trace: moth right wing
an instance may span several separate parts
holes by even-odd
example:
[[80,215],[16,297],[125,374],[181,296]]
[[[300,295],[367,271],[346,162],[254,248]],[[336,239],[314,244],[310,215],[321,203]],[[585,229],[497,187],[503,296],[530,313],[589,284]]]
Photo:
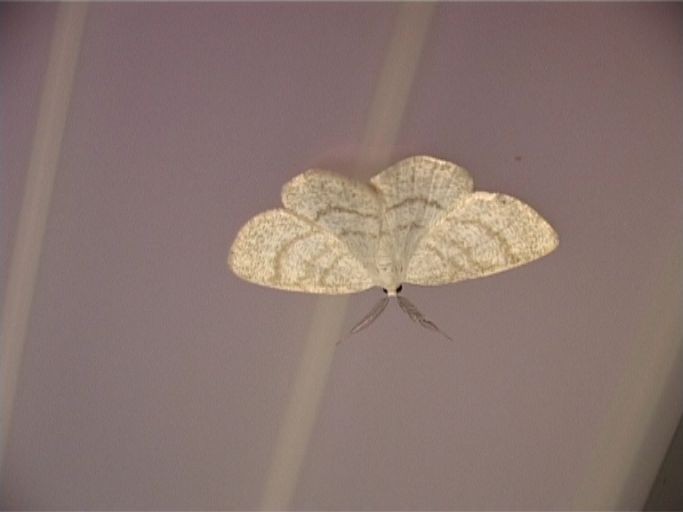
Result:
[[418,245],[409,262],[405,282],[423,285],[439,285],[494,274],[527,263],[553,251],[558,246],[558,236],[552,227],[532,208],[518,199],[503,194],[483,192],[475,192],[465,196],[441,221],[434,225]]
[[281,208],[264,212],[252,218],[239,231],[230,250],[228,265],[236,275],[248,281],[265,286],[286,290],[326,294],[342,294],[358,292],[371,287],[373,283],[364,267],[342,242],[320,226],[292,212]]

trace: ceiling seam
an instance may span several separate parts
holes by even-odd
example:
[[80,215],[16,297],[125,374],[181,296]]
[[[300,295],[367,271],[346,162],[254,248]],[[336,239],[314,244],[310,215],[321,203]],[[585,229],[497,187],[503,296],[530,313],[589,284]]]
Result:
[[[277,436],[260,503],[260,510],[287,510],[294,494],[321,398],[327,381],[337,341],[340,339],[348,303],[348,296],[326,297],[322,296],[317,299],[303,350]],[[430,3],[400,3],[371,101],[362,145],[357,160],[356,174],[370,158],[386,164],[397,137],[413,81],[436,4]]]
[[0,469],[3,463],[11,426],[14,401],[39,267],[43,240],[50,206],[50,202],[61,151],[62,142],[87,10],[87,2],[66,2],[58,5],[47,66],[43,81],[39,107],[26,176],[23,195],[11,257],[2,313],[0,331]]

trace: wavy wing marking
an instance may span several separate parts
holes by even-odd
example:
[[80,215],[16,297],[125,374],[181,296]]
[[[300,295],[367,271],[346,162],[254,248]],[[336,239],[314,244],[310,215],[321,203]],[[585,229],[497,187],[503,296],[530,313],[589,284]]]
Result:
[[363,266],[349,251],[346,245],[317,225],[283,209],[266,211],[250,219],[239,232],[230,250],[228,265],[238,276],[248,281],[265,286],[295,291],[328,294],[341,294],[357,292],[369,288],[373,284]]
[[547,254],[558,246],[558,238],[556,232],[539,214],[526,204],[510,196],[484,192],[475,192],[461,200],[442,221],[435,225],[420,242],[408,265],[406,282],[424,285],[436,285],[485,276],[512,268],[529,262]]
[[374,260],[377,249],[380,225],[380,204],[377,194],[368,184],[356,181],[323,170],[311,170],[295,177],[284,186],[282,192],[282,201],[286,208],[324,228],[347,245],[352,254],[371,272],[374,267]]
[[392,234],[395,246],[394,250],[401,260],[402,268],[406,268],[418,244],[422,238],[435,223],[439,222],[464,195],[471,192],[473,187],[472,178],[466,170],[452,163],[427,156],[417,156],[402,160],[372,178],[371,182],[380,192],[384,200],[384,217],[387,230]]

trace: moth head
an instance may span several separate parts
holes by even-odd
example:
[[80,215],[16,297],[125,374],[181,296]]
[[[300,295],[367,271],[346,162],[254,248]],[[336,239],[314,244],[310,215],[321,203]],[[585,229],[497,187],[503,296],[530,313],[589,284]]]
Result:
[[397,288],[392,289],[382,288],[383,292],[390,297],[397,296],[402,290],[403,289],[402,284],[399,284]]

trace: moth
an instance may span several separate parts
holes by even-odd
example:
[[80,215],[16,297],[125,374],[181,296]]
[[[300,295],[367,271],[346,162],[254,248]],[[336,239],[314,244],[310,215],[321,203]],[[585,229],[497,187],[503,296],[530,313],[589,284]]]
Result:
[[440,285],[491,275],[532,261],[553,251],[558,245],[558,234],[534,209],[517,199],[507,195],[473,190],[473,181],[468,171],[453,163],[428,156],[414,156],[400,161],[376,175],[367,184],[324,170],[309,170],[295,177],[284,185],[281,196],[284,207],[263,212],[250,219],[239,231],[229,252],[228,265],[237,276],[255,284],[286,290],[320,294],[350,294],[376,286],[386,293],[366,316],[349,331],[348,336],[367,327],[384,311],[391,297],[396,297],[399,306],[412,320],[449,338],[401,294],[403,283],[429,286]]

